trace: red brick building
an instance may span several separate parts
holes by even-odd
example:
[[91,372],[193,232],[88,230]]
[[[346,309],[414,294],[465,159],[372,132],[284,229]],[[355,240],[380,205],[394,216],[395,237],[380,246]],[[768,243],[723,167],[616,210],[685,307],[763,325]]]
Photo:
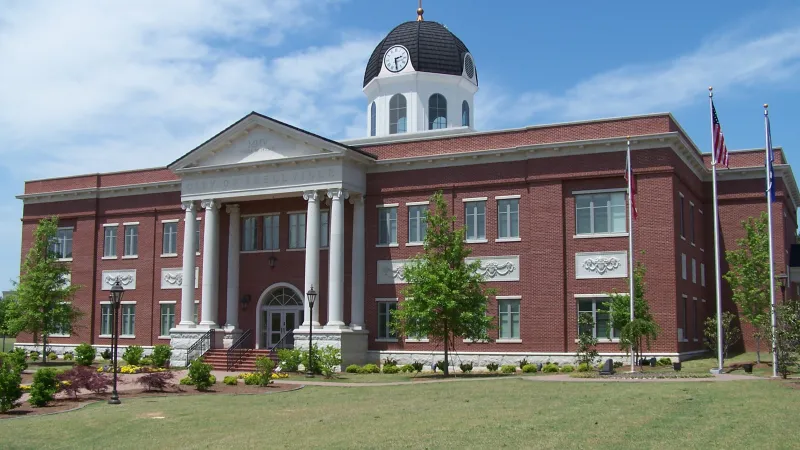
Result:
[[[489,305],[499,324],[490,343],[456,342],[457,357],[483,367],[487,362],[574,360],[578,311],[594,314],[601,354],[623,356],[605,317],[596,308],[613,291],[627,293],[628,245],[625,168],[626,139],[630,136],[639,215],[633,227],[638,261],[646,266],[647,299],[663,331],[647,354],[684,359],[703,351],[703,320],[715,312],[712,196],[709,155],[702,153],[669,113],[481,132],[473,130],[473,96],[478,87],[476,63],[462,42],[436,22],[408,22],[397,27],[375,49],[365,74],[368,138],[335,142],[253,112],[166,167],[30,181],[25,183],[22,256],[26,254],[38,219],[53,215],[60,216],[59,250],[72,269],[71,283],[81,285],[74,302],[86,314],[69,335],[50,337],[56,352],[85,341],[101,347],[109,345],[109,288],[117,280],[125,287],[121,344],[153,345],[170,342],[175,348],[174,364],[185,362],[187,348],[211,328],[222,347],[250,329],[255,348],[307,344],[310,320],[317,342],[341,347],[345,364],[373,361],[389,356],[405,361],[437,359],[442,345],[392,334],[385,322],[402,298],[404,262],[422,249],[425,205],[433,192],[442,191],[459,223],[466,227],[468,243],[489,285],[497,290]],[[730,169],[718,171],[722,252],[733,247],[742,234],[740,220],[765,212],[763,150],[732,151]],[[776,148],[777,201],[773,208],[777,273],[788,273],[788,250],[795,240],[798,187],[781,150]],[[311,318],[303,296],[312,286],[320,294]],[[734,310],[727,285],[722,288],[725,307]],[[31,337],[19,336],[18,345],[27,345]]]

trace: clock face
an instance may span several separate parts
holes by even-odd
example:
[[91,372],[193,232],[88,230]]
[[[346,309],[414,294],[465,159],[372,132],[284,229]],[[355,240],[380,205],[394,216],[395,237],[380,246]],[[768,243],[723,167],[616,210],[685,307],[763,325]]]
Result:
[[400,72],[406,67],[409,61],[409,55],[407,50],[402,46],[392,46],[386,53],[384,59],[385,68],[392,72]]

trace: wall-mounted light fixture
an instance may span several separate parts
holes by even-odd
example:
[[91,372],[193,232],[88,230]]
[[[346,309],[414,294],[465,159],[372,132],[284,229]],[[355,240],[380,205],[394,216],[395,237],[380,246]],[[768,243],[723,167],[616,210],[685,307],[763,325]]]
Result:
[[242,310],[246,310],[247,306],[249,303],[251,299],[251,296],[248,294],[241,296],[240,302],[242,306]]
[[272,268],[274,268],[277,261],[277,259],[274,255],[270,255],[269,259],[268,260],[269,266]]

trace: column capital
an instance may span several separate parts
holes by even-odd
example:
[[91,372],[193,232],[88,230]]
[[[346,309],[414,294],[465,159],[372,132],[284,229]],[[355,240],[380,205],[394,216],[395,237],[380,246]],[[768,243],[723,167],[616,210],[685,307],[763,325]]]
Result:
[[194,201],[182,201],[181,204],[182,209],[186,211],[196,211],[196,205]]
[[309,202],[319,202],[320,200],[320,196],[318,191],[310,190],[308,191],[304,191],[303,193],[303,199]]
[[201,207],[207,210],[212,209],[219,209],[221,205],[218,199],[207,199],[201,201]]
[[365,201],[365,195],[363,194],[355,193],[349,196],[349,202],[350,204],[363,206]]
[[228,204],[225,209],[228,214],[235,213],[239,213],[240,211],[240,205],[238,204]]
[[327,192],[327,197],[333,200],[344,200],[349,197],[349,193],[346,189],[336,188],[334,189],[329,189]]

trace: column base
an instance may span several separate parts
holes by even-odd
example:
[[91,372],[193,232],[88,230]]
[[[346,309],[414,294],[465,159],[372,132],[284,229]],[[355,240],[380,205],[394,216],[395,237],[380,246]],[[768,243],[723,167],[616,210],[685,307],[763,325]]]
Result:
[[[368,331],[364,330],[355,331],[346,327],[342,329],[323,329],[318,331],[315,329],[312,336],[312,342],[320,348],[331,346],[341,350],[342,365],[338,368],[341,372],[347,365],[356,364],[362,365],[368,362],[367,358],[368,342]],[[309,344],[309,331],[307,327],[305,327],[294,330],[294,347],[303,350],[308,350]]]
[[351,328],[347,326],[344,322],[329,322],[324,326],[324,330],[352,330]]
[[354,331],[360,331],[365,329],[364,326],[365,325],[350,324],[349,328]]
[[[312,325],[314,329],[317,329],[322,328],[322,325],[318,322],[312,322]],[[300,329],[306,329],[306,331],[309,327],[309,324],[307,323],[303,323],[302,325],[301,323]]]
[[180,322],[176,327],[176,329],[184,329],[182,330],[189,329],[195,329],[198,325],[193,322]]
[[184,329],[177,327],[170,330],[170,344],[172,348],[172,353],[170,363],[170,367],[186,367],[187,363],[186,359],[188,349],[200,338],[205,334],[205,330],[195,328],[191,329]]
[[229,349],[238,339],[242,335],[243,331],[235,327],[227,326],[223,328],[222,348]]
[[207,330],[210,329],[220,329],[219,325],[214,322],[206,321],[202,321],[198,324],[197,328],[202,328]]

